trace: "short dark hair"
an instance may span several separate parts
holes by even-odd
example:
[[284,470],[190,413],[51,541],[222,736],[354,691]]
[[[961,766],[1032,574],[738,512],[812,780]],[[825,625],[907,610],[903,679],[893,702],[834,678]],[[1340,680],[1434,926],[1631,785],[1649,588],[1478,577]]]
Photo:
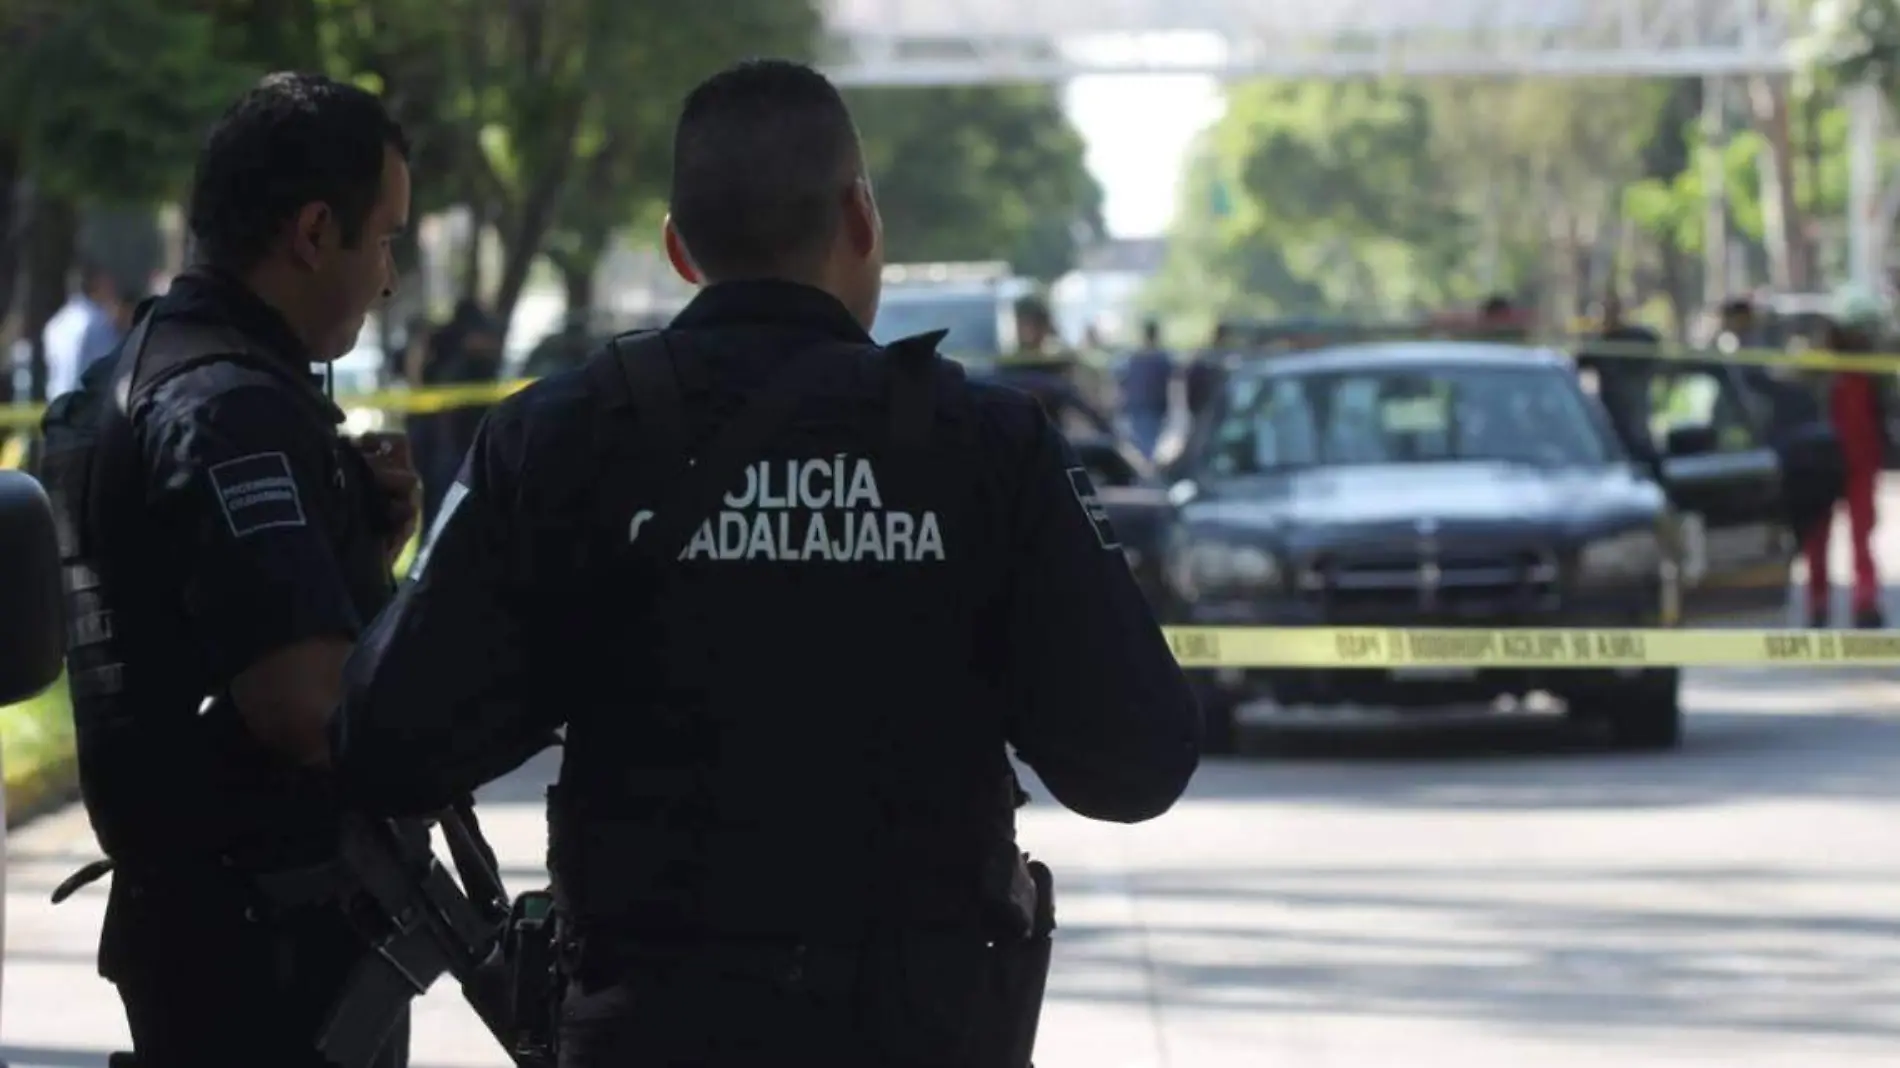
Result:
[[1156,320],[1150,319],[1144,321],[1142,325],[1142,331],[1144,342],[1150,345],[1158,344],[1161,333],[1161,324]]
[[1747,298],[1733,298],[1723,302],[1720,307],[1719,314],[1724,317],[1749,316],[1754,315],[1755,309],[1753,301]]
[[335,212],[345,243],[354,245],[380,193],[386,149],[393,148],[406,159],[410,148],[404,132],[373,93],[320,75],[284,72],[269,75],[237,99],[212,128],[199,154],[188,210],[189,229],[199,245],[199,257],[212,265],[242,272],[263,260],[282,227],[306,204],[322,201]]
[[1049,308],[1042,298],[1033,294],[1020,297],[1014,302],[1013,313],[1019,324],[1028,324],[1041,327],[1051,327],[1053,318]]
[[671,220],[697,267],[711,279],[773,275],[801,269],[820,255],[841,224],[844,196],[861,163],[857,130],[840,92],[825,76],[807,65],[779,59],[754,59],[724,69],[699,84],[684,100],[674,139],[670,200]]
[[1488,317],[1506,315],[1512,312],[1513,304],[1510,298],[1502,294],[1494,294],[1486,299],[1481,306],[1481,313]]

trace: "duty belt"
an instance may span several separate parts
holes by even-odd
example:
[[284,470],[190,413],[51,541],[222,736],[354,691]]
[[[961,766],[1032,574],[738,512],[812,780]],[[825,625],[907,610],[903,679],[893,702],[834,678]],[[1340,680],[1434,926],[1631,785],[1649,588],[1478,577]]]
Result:
[[[338,861],[260,871],[242,867],[228,857],[218,857],[198,869],[207,875],[240,878],[252,886],[273,907],[286,910],[347,900],[354,888],[348,870]],[[56,886],[51,894],[52,904],[60,904],[85,887],[115,871],[122,871],[137,881],[145,871],[163,871],[168,878],[177,879],[181,873],[189,876],[190,868],[181,869],[175,865],[124,865],[110,858],[100,858],[81,867]]]

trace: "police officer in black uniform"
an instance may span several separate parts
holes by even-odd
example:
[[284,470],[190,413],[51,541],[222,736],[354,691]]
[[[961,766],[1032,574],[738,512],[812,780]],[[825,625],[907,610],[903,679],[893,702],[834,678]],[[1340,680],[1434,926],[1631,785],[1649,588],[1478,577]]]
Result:
[[[142,1068],[319,1065],[316,1033],[360,949],[334,899],[263,899],[258,876],[310,870],[333,857],[340,814],[328,773],[327,727],[352,641],[393,593],[393,559],[413,531],[418,485],[386,438],[372,456],[337,433],[342,416],[310,369],[351,349],[369,309],[392,286],[391,239],[407,221],[410,196],[404,135],[372,94],[318,76],[272,75],[241,97],[210,133],[200,157],[188,215],[200,262],[143,311],[128,339],[46,415],[47,475],[62,522],[62,552],[73,631],[68,656],[85,808],[114,870],[101,946],[100,971],[118,986]],[[405,1064],[407,1039],[400,1033],[385,1046],[384,1064]]]
[[995,929],[1027,896],[1014,834],[1011,745],[1061,803],[1090,818],[1135,823],[1163,814],[1183,792],[1198,761],[1199,713],[1078,461],[1031,397],[966,381],[928,335],[880,349],[867,334],[878,305],[882,228],[850,115],[833,85],[804,65],[755,60],[712,76],[686,99],[677,130],[666,246],[681,275],[705,288],[662,332],[622,337],[577,371],[550,376],[504,402],[489,416],[410,580],[354,652],[332,737],[339,775],[356,800],[390,814],[428,812],[520,764],[565,725],[565,756],[550,801],[550,870],[567,926],[568,996],[560,1039],[562,1065],[1022,1065],[1028,1051],[1003,1042]]
[[1015,306],[1019,351],[998,362],[992,380],[1035,397],[1055,425],[1065,434],[1074,437],[1086,435],[1119,436],[1113,421],[1084,384],[1091,376],[1077,354],[1066,349],[1055,332],[1050,311],[1039,297],[1024,297]]

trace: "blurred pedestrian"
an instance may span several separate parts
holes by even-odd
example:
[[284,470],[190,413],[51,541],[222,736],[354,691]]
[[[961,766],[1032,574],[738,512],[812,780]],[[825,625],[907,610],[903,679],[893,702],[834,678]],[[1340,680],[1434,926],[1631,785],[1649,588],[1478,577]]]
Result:
[[47,322],[42,332],[47,377],[46,398],[50,399],[77,388],[80,376],[89,365],[110,353],[124,335],[123,316],[128,309],[119,286],[109,271],[99,265],[87,263],[81,266],[77,285],[66,302]]
[[1124,416],[1128,423],[1133,444],[1147,457],[1153,458],[1168,417],[1175,370],[1175,358],[1162,346],[1159,322],[1151,320],[1143,324],[1142,346],[1122,365],[1119,384]]
[[1196,355],[1184,371],[1184,391],[1191,427],[1225,383],[1228,362],[1235,356],[1236,341],[1233,325],[1223,322],[1216,325],[1208,346]]
[[1501,342],[1523,342],[1528,334],[1524,317],[1509,297],[1502,294],[1495,294],[1485,300],[1480,309],[1479,326],[1483,339]]
[[[1873,374],[1865,372],[1841,372],[1833,374],[1828,393],[1828,410],[1845,464],[1844,493],[1853,573],[1850,608],[1855,627],[1877,629],[1885,626],[1879,578],[1872,542],[1876,523],[1876,494],[1887,446],[1886,422],[1881,394]],[[1887,322],[1887,309],[1876,296],[1851,287],[1836,294],[1827,347],[1832,352],[1848,355],[1876,353]],[[1805,546],[1808,569],[1808,614],[1810,626],[1827,626],[1831,616],[1831,580],[1829,560],[1831,516],[1809,532]]]

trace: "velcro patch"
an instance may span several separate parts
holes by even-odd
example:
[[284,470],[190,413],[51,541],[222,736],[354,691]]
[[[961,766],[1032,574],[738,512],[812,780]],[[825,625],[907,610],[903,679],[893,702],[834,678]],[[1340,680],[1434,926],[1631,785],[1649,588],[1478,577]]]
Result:
[[1070,467],[1065,472],[1073,492],[1104,550],[1117,550],[1122,547],[1112,528],[1106,507],[1100,500],[1086,469],[1082,467]]
[[209,469],[209,476],[233,536],[240,538],[271,529],[306,526],[307,520],[299,490],[286,454],[278,451],[250,455],[216,464]]

